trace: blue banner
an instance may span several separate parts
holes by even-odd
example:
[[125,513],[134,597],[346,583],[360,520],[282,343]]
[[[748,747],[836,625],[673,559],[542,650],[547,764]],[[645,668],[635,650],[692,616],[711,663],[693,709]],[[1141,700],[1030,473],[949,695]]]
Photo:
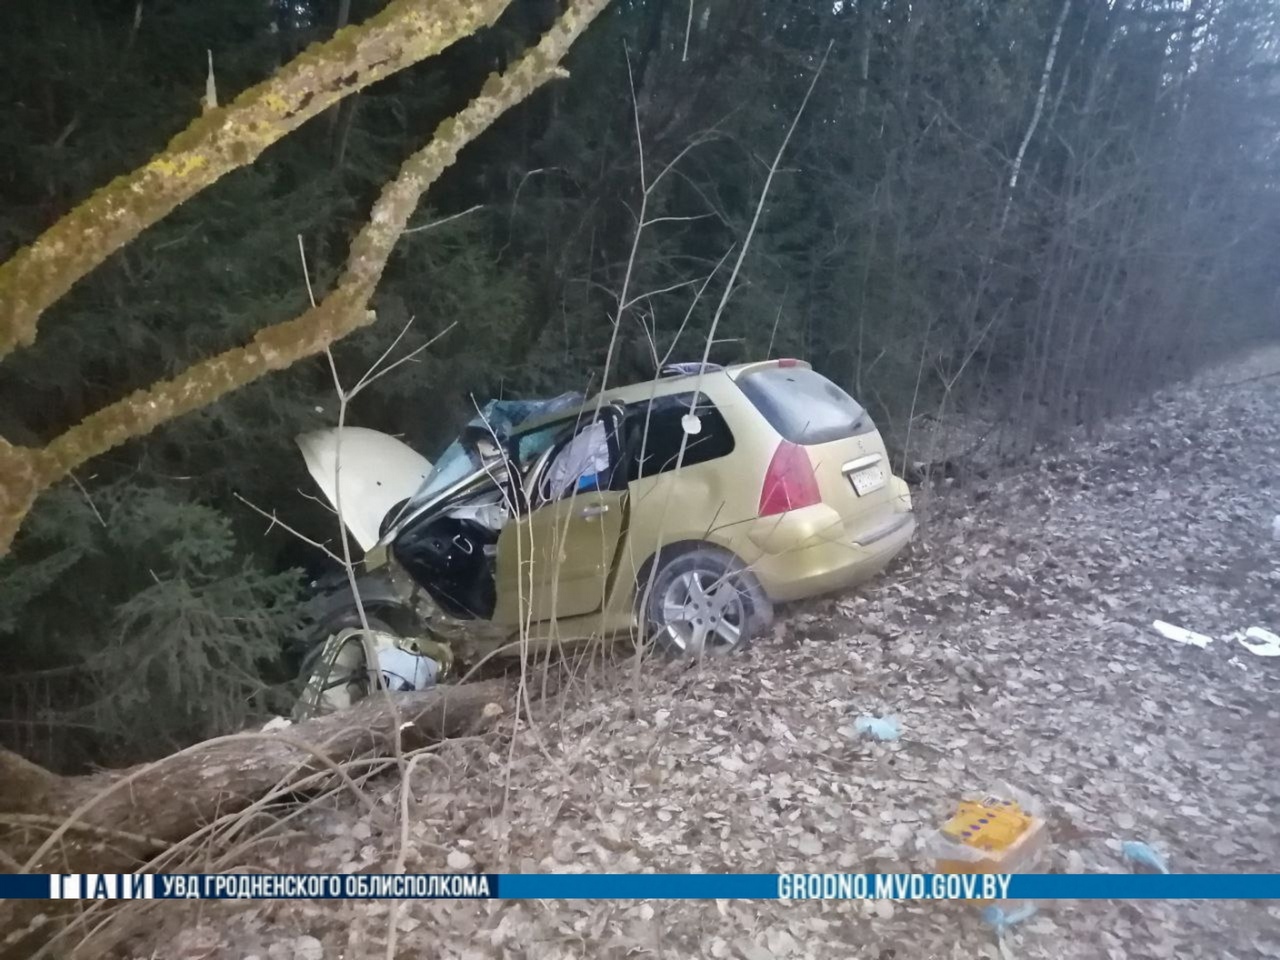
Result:
[[700,899],[745,899],[796,900],[827,899],[961,900],[1032,899],[1280,899],[1280,874],[894,874],[808,874],[356,874],[80,874],[76,875],[0,874],[0,899]]

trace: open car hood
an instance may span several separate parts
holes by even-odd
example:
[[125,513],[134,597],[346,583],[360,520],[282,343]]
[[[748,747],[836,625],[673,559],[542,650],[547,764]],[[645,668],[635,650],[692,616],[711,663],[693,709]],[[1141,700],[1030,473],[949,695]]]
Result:
[[378,542],[380,525],[391,508],[414,495],[432,471],[432,463],[396,438],[374,430],[358,427],[345,427],[303,434],[296,439],[309,471],[329,501],[337,508],[339,482],[341,486],[341,509],[346,526],[363,550],[368,551]]
[[[492,482],[489,469],[465,433],[444,450],[434,465],[393,436],[366,428],[348,427],[305,433],[296,439],[309,471],[331,503],[338,505],[335,493],[340,479],[343,520],[364,551],[394,539],[401,529],[441,504],[454,502],[459,496],[473,492],[476,486]],[[571,409],[582,404],[582,394],[566,393],[547,400],[490,400],[467,425],[473,436],[478,431],[502,442],[520,425],[532,419]],[[407,502],[382,537],[378,532],[389,511],[403,501]]]

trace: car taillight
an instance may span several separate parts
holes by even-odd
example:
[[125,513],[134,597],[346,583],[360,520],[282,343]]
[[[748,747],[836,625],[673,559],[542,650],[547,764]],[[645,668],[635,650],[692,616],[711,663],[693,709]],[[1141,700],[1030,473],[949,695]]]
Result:
[[789,368],[799,366],[799,360],[792,358],[783,358],[776,361],[778,368]]
[[815,474],[807,453],[801,446],[784,440],[777,448],[766,473],[759,506],[759,516],[769,516],[817,504],[821,499]]

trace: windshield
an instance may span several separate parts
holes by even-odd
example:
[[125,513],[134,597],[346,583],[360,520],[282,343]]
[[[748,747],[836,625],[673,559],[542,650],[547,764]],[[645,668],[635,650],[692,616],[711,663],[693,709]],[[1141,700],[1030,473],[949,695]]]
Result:
[[[584,399],[581,394],[571,392],[549,399],[519,400],[491,400],[482,407],[479,414],[468,423],[467,427],[481,429],[502,441],[510,437],[519,425],[529,420],[582,405]],[[484,465],[473,446],[463,441],[461,437],[444,450],[422,485],[409,501],[406,511],[423,506],[462,480],[482,469]]]

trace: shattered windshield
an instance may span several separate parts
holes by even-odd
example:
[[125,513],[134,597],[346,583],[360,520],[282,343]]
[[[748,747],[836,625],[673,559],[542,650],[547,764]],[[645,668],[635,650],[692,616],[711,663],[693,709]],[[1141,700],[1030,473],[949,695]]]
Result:
[[[585,399],[581,393],[568,392],[549,399],[511,400],[490,400],[480,410],[479,414],[467,424],[468,428],[480,428],[493,433],[500,441],[509,438],[518,426],[527,421],[581,405]],[[406,510],[420,507],[470,475],[481,469],[483,465],[476,451],[459,437],[444,450],[419,489],[410,500]],[[543,449],[550,445],[555,435],[553,431],[547,435]],[[525,438],[521,438],[520,459],[525,459]],[[527,437],[540,438],[549,431],[537,431]],[[554,429],[563,430],[563,423]]]

